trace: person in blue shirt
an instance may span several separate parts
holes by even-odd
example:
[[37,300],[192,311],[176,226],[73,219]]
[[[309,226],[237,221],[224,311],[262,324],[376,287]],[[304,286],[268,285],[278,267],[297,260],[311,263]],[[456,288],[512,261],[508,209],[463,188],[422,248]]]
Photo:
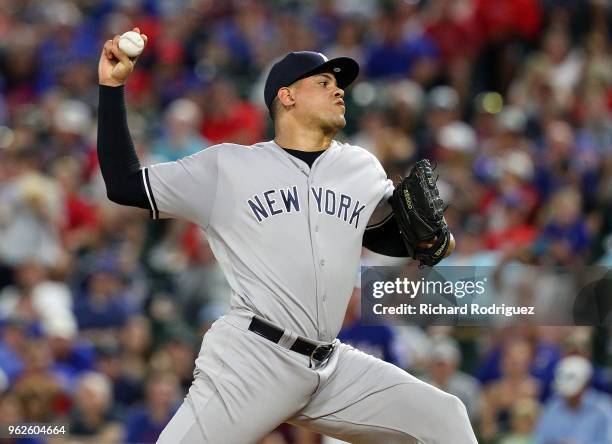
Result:
[[542,336],[538,327],[515,326],[502,329],[498,332],[499,343],[492,348],[484,357],[475,375],[484,386],[501,378],[501,363],[503,354],[506,347],[514,338],[523,338],[531,344],[532,352],[532,357],[530,367],[530,374],[540,382],[541,389],[540,394],[540,401],[545,401],[550,397],[551,387],[554,376],[554,371],[558,364],[561,358],[561,351],[558,345],[547,341]]
[[15,318],[6,320],[0,324],[0,369],[6,376],[11,384],[22,374],[24,367],[23,357],[16,351],[16,346],[26,341],[26,327],[25,322]]
[[146,396],[146,401],[144,406],[134,408],[130,414],[128,414],[125,423],[125,438],[124,442],[133,443],[155,442],[166,425],[170,420],[180,405],[180,396],[178,380],[174,373],[159,372],[151,375],[147,381]]
[[406,32],[403,20],[391,11],[382,17],[380,26],[381,38],[366,50],[365,73],[370,79],[381,79],[402,78],[410,75],[422,81],[428,81],[428,78],[422,78],[422,72],[417,75],[415,67],[420,63],[429,63],[431,67],[430,71],[435,72],[439,56],[439,52],[434,42],[427,36],[419,32]]
[[360,305],[360,288],[356,287],[353,292],[347,310],[342,328],[338,335],[339,340],[373,356],[377,357],[398,366],[402,367],[404,361],[400,343],[394,330],[388,326],[366,326],[361,322],[359,309]]
[[75,300],[74,313],[78,323],[79,330],[95,330],[117,328],[123,327],[134,311],[125,292],[126,291],[125,278],[116,258],[100,258],[93,266],[85,289]]
[[158,162],[167,162],[176,161],[181,158],[191,155],[210,145],[210,142],[199,134],[199,127],[202,121],[202,114],[196,103],[189,99],[185,98],[181,98],[172,102],[168,107],[165,113],[164,118],[165,125],[159,138],[153,143],[151,155],[153,161]]
[[47,341],[48,346],[53,358],[53,370],[62,379],[62,383],[67,387],[74,387],[81,374],[93,368],[96,356],[93,345],[84,339],[78,337],[78,333],[76,321],[71,314],[66,316],[55,315],[54,317],[46,319],[42,322],[42,332]]
[[589,361],[580,356],[570,356],[565,358],[560,362],[555,374],[554,386],[556,394],[546,405],[536,428],[534,439],[534,444],[608,444],[612,442],[612,401],[608,395],[589,389],[589,383],[592,376],[592,367]]

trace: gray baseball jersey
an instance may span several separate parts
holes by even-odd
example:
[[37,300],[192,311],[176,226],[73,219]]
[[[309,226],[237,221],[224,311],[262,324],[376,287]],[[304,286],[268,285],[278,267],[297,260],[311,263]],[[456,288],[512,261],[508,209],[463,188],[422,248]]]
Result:
[[234,144],[217,145],[175,162],[154,165],[142,171],[154,218],[162,213],[187,219],[199,225],[207,234],[210,245],[232,288],[232,309],[244,309],[261,316],[302,336],[328,342],[334,339],[340,328],[358,271],[362,236],[371,214],[382,199],[391,195],[393,186],[377,159],[365,149],[334,141],[328,149],[318,157],[311,168],[304,162],[287,153],[272,140],[248,147]]
[[[282,422],[287,421],[327,435],[357,443],[441,443],[472,444],[476,442],[463,404],[456,398],[422,382],[402,370],[335,340],[336,346],[328,359],[313,366],[310,357],[288,350],[296,335],[331,342],[339,331],[358,271],[362,236],[370,216],[381,201],[392,193],[393,187],[376,158],[362,148],[335,142],[310,167],[271,141],[247,147],[231,144],[214,146],[176,162],[160,164],[143,169],[143,178],[154,218],[162,213],[191,220],[205,230],[211,247],[232,288],[232,309],[207,331],[195,364],[194,381],[183,403],[159,437],[159,444],[179,443],[246,444],[257,442]],[[277,344],[248,330],[253,314],[258,314],[286,330]]]

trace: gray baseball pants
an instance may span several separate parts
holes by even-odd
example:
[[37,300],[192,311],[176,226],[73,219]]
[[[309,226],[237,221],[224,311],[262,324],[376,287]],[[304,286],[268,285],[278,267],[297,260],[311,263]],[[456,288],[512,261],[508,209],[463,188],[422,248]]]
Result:
[[247,444],[257,442],[284,421],[352,443],[468,444],[477,443],[464,406],[459,399],[417,379],[399,368],[339,342],[328,360],[313,368],[308,357],[289,350],[248,330],[250,316],[244,313],[231,312],[214,323],[204,337],[201,350],[196,362],[195,379],[182,405],[161,434],[157,443],[212,444]]

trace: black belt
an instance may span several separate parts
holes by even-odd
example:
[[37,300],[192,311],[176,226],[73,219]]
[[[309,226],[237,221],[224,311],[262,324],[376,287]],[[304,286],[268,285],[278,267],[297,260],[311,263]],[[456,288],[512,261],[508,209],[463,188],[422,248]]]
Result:
[[[324,361],[330,356],[334,348],[334,344],[319,344],[305,338],[298,336],[289,350],[308,356],[312,359],[318,361]],[[283,330],[259,318],[253,317],[248,329],[261,336],[275,343],[279,342],[284,333]]]

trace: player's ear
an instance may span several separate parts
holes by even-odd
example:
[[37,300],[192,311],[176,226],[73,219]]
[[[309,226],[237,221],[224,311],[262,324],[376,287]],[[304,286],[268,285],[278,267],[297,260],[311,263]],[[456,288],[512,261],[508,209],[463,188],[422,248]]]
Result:
[[279,101],[283,106],[287,107],[291,106],[295,104],[295,99],[293,91],[288,87],[282,87],[284,88],[280,88],[277,94],[277,97]]

